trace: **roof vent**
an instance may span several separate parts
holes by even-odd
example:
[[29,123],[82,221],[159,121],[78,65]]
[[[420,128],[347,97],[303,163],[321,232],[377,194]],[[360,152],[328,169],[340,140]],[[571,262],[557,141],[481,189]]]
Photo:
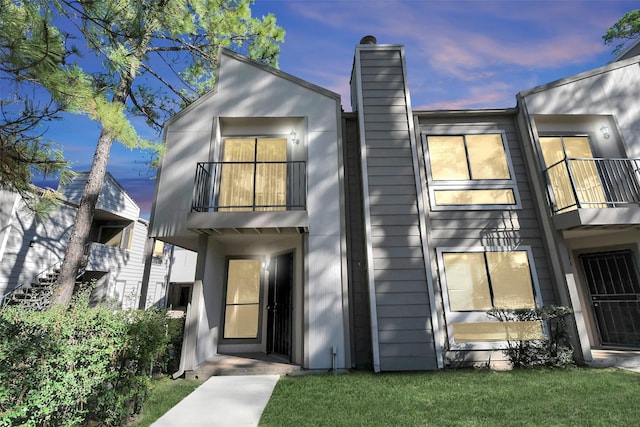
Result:
[[375,36],[371,35],[367,35],[360,40],[360,44],[371,44],[375,45],[377,42],[377,40]]

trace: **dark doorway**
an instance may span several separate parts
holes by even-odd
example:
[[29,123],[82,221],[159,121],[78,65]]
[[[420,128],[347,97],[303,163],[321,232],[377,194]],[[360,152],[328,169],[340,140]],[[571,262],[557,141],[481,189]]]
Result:
[[606,347],[616,347],[640,349],[640,284],[633,253],[628,250],[580,255],[580,260],[588,288],[601,346]]
[[289,360],[291,356],[292,312],[292,303],[293,253],[288,253],[272,258],[269,266],[268,297],[267,312],[268,310],[267,327],[267,353],[273,353],[284,356]]

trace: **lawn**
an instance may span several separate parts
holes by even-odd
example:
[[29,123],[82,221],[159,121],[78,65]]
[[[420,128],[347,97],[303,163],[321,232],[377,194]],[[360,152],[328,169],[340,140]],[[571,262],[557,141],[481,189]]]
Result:
[[457,370],[421,373],[392,373],[376,374],[360,372],[333,376],[307,376],[285,377],[279,381],[260,421],[260,426],[413,426],[436,425],[502,426],[507,425],[552,426],[562,425],[625,426],[638,425],[640,418],[638,399],[640,395],[640,374],[616,369],[574,369],[561,370],[521,370],[502,372],[483,370]]
[[131,427],[146,427],[150,425],[204,382],[203,380],[172,380],[167,377],[162,379],[153,381],[148,397],[144,403],[142,412],[136,416],[134,421],[128,425]]

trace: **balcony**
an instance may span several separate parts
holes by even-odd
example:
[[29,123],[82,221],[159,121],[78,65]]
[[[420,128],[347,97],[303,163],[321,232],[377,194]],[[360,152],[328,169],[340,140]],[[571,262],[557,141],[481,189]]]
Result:
[[622,227],[640,224],[640,159],[569,158],[565,158],[548,167],[544,172],[547,186],[547,193],[552,211],[553,219],[557,229],[566,229],[587,226],[597,226]]
[[187,219],[187,227],[197,232],[209,234],[224,234],[230,231],[241,234],[273,232],[278,233],[289,231],[303,232],[308,230],[308,217],[306,209],[306,162],[300,161],[277,162],[273,161],[255,162],[201,162],[197,164],[191,210]]

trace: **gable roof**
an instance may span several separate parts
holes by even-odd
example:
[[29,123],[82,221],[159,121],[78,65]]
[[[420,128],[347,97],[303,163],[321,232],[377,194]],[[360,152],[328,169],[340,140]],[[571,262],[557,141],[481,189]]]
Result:
[[623,60],[612,62],[604,66],[600,67],[580,73],[545,84],[541,85],[519,92],[518,96],[523,98],[530,95],[575,82],[581,80],[587,79],[597,75],[606,73],[610,71],[626,67],[635,64],[640,64],[640,54]]
[[222,62],[228,60],[234,60],[259,69],[266,72],[327,97],[332,98],[339,102],[341,98],[339,94],[272,67],[249,58],[226,48],[220,48],[219,55],[218,65],[216,69],[216,84],[212,90],[204,94],[186,107],[167,120],[163,126],[165,127],[184,115],[217,93],[219,78],[219,72]]

